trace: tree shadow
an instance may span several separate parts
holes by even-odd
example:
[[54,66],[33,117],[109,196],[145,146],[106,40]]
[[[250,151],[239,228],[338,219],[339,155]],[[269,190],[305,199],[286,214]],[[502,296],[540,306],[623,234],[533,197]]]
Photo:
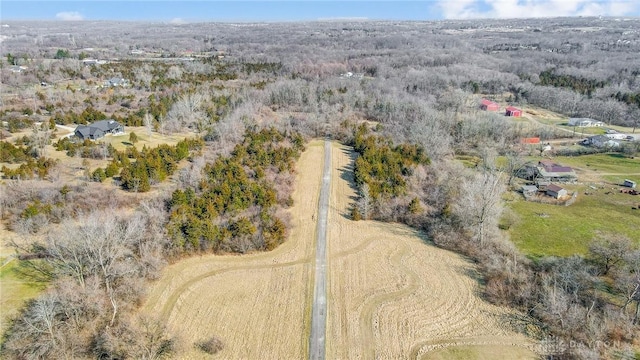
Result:
[[[342,180],[346,181],[350,188],[357,194],[358,190],[354,178],[354,168],[355,160],[357,157],[357,152],[353,151],[346,148],[341,149],[343,154],[346,154],[350,161],[344,166],[338,169],[340,176]],[[356,201],[358,200],[358,195],[352,195],[348,197],[351,202],[349,206],[354,206]],[[341,216],[346,219],[351,220],[351,216],[348,211],[346,212],[342,212]]]

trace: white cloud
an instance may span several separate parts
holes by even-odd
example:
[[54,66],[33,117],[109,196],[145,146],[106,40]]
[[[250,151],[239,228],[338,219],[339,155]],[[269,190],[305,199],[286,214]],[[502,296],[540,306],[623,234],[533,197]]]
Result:
[[452,0],[439,0],[437,4],[441,11],[444,18],[451,19],[484,18],[513,18],[579,16],[620,16],[637,14],[640,9],[640,3],[633,0],[602,0],[598,1],[590,0]]
[[55,15],[56,19],[66,21],[75,21],[84,20],[84,16],[78,12],[76,11],[66,11],[62,12],[59,12]]
[[173,18],[168,22],[175,25],[186,24],[186,21],[184,19],[180,18]]

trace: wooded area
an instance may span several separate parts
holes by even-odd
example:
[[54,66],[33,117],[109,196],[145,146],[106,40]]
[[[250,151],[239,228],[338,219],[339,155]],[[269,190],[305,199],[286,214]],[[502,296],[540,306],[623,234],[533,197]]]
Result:
[[[181,353],[177,340],[164,335],[161,322],[137,315],[147,284],[158,277],[165,264],[199,253],[246,253],[272,250],[285,241],[290,225],[286,209],[290,207],[296,161],[310,138],[328,137],[353,145],[356,152],[354,175],[359,197],[353,203],[351,218],[405,223],[426,233],[436,245],[470,256],[482,271],[483,297],[494,303],[514,307],[524,314],[536,340],[555,338],[580,346],[556,348],[546,355],[565,359],[639,354],[637,343],[640,308],[640,252],[637,241],[606,229],[583,240],[590,244],[588,253],[564,257],[527,258],[510,240],[501,216],[519,173],[532,156],[544,153],[543,143],[556,140],[575,142],[576,132],[538,121],[540,111],[553,111],[559,117],[586,117],[634,132],[640,121],[640,19],[559,18],[425,22],[204,23],[176,25],[153,23],[68,22],[11,22],[3,29],[0,103],[2,175],[1,212],[3,225],[19,239],[13,242],[24,276],[49,284],[39,297],[29,300],[2,339],[1,355],[8,358],[160,358]],[[124,125],[125,134],[84,141],[60,132],[107,118]],[[640,141],[629,141],[616,148],[595,149],[573,144],[545,156],[609,152],[625,157],[638,156]],[[481,98],[524,109],[523,120],[479,109]],[[193,345],[209,354],[220,350],[224,345],[216,336]],[[541,138],[541,147],[522,148],[522,138]],[[174,134],[189,135],[167,144]]]

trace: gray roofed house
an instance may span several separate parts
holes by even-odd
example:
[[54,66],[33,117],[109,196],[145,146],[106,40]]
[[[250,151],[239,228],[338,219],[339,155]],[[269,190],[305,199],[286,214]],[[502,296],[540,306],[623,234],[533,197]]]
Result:
[[90,139],[91,140],[95,140],[103,137],[108,134],[113,134],[124,133],[124,126],[116,121],[111,119],[103,120],[87,125],[80,125],[76,128],[74,132],[75,136],[82,140]]
[[129,85],[129,84],[128,80],[123,78],[118,77],[114,77],[110,79],[106,81],[105,80],[104,86],[111,87],[125,87]]

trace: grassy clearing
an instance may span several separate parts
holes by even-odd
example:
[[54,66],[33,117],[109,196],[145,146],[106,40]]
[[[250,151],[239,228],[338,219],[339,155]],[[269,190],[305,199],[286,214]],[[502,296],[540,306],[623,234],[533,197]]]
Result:
[[495,346],[486,346],[460,346],[447,348],[429,353],[421,358],[423,360],[491,360],[514,359],[524,359],[534,357],[530,350],[523,348],[503,346],[493,345]]
[[[135,146],[140,151],[144,146],[153,148],[161,144],[167,144],[173,146],[185,138],[190,138],[195,136],[197,134],[185,132],[185,133],[164,134],[152,131],[150,134],[146,128],[147,127],[125,127],[126,134],[111,136],[106,136],[99,141],[112,145],[117,150],[122,151],[131,146]],[[138,143],[132,144],[129,140],[130,132],[135,132],[138,138]]]
[[[512,240],[524,253],[534,257],[538,257],[547,255],[568,256],[574,254],[584,254],[597,231],[604,231],[620,233],[640,242],[640,210],[632,210],[631,207],[640,204],[640,197],[620,193],[615,189],[608,188],[594,190],[586,186],[574,188],[580,194],[577,201],[571,207],[536,203],[519,200],[515,201],[508,206],[516,215],[517,219],[509,231]],[[583,195],[586,190],[593,195]]]
[[[603,231],[620,233],[640,242],[640,211],[631,208],[640,206],[640,197],[620,193],[617,185],[628,179],[640,182],[640,158],[629,158],[617,153],[607,153],[568,157],[554,157],[554,161],[574,168],[578,175],[580,185],[566,186],[569,190],[579,192],[578,201],[569,207],[555,205],[526,202],[519,196],[509,204],[502,223],[511,223],[510,234],[512,241],[526,254],[533,257],[539,257],[548,255],[567,256],[574,254],[584,254],[597,231]],[[540,158],[531,158],[534,163]]]
[[10,319],[17,315],[19,311],[24,305],[26,301],[35,297],[44,289],[45,285],[39,282],[34,282],[24,277],[20,271],[19,261],[13,258],[5,257],[1,257],[0,262],[1,266],[0,271],[0,310],[0,335],[4,333],[8,327]]
[[633,174],[640,173],[640,158],[629,158],[617,153],[608,153],[604,154],[596,154],[571,157],[563,157],[561,156],[554,158],[554,161],[583,170],[597,171],[602,173],[625,174]]

